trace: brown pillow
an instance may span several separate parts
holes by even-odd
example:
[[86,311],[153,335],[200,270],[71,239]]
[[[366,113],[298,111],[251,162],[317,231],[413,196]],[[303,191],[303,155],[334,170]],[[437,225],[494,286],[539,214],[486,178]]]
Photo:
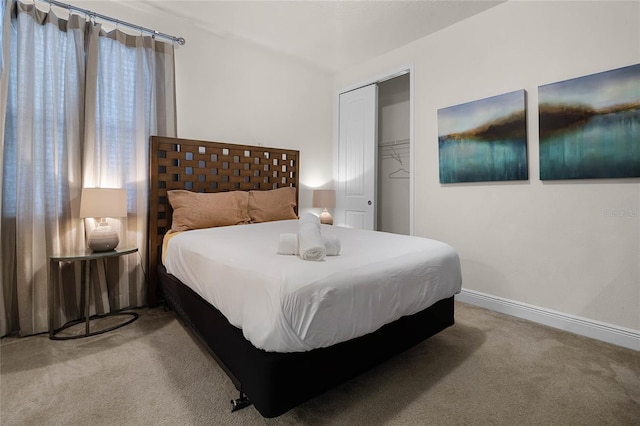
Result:
[[247,191],[238,191],[214,193],[198,193],[185,190],[170,190],[167,195],[173,210],[171,231],[179,231],[249,223],[250,218],[247,211],[249,195]]
[[296,189],[293,187],[285,187],[272,190],[262,191],[249,191],[249,199],[248,210],[251,222],[254,223],[292,219],[298,219],[294,209],[296,205]]

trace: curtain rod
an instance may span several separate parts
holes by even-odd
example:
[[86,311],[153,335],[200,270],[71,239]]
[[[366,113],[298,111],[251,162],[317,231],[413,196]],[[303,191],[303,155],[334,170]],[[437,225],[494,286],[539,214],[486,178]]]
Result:
[[54,0],[39,0],[49,4],[68,9],[69,11],[73,10],[84,14],[90,17],[105,20],[116,23],[116,25],[122,25],[148,33],[151,33],[155,37],[160,37],[168,39],[181,45],[185,45],[186,41],[183,37],[179,37],[173,36],[140,26],[123,21],[104,15],[92,11]]

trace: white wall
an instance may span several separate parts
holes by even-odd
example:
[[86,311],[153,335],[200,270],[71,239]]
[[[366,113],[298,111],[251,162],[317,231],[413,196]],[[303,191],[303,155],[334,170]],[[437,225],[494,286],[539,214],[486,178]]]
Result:
[[[334,90],[360,84],[412,62],[415,68],[415,234],[447,241],[459,250],[462,261],[464,288],[570,315],[640,331],[640,179],[591,180],[542,182],[539,178],[538,147],[537,86],[629,65],[640,62],[640,2],[537,2],[511,1],[368,62],[344,71],[337,76]],[[530,181],[444,185],[438,183],[437,109],[521,89],[527,90]]]
[[[160,31],[167,34],[185,37],[185,46],[177,46],[175,51],[177,115],[178,136],[184,138],[296,149],[300,150],[301,174],[300,206],[303,210],[311,206],[311,187],[331,186],[333,177],[332,126],[333,79],[331,75],[293,59],[236,39],[229,35],[217,35],[214,29],[207,31],[185,20],[164,14],[160,9],[151,9],[141,1],[74,1],[74,5],[99,13]],[[197,7],[198,2],[189,2],[184,7]]]
[[303,208],[311,206],[311,191],[304,188],[329,185],[332,178],[331,162],[333,158],[330,146],[333,137],[331,116],[332,108],[331,76],[287,58],[238,42],[221,39],[203,32],[187,33],[188,42],[176,54],[178,127],[179,137],[296,149],[300,150],[300,181],[302,185],[300,203]]

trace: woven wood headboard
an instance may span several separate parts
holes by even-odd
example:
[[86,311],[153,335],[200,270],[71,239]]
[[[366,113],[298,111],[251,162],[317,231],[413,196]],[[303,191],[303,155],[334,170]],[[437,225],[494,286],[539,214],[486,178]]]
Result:
[[158,280],[157,267],[160,263],[163,237],[171,227],[172,210],[167,198],[167,190],[184,189],[196,192],[221,192],[239,190],[268,190],[284,187],[298,187],[299,151],[264,147],[153,136],[150,139],[150,174],[147,269],[149,278],[147,295],[150,308],[156,306],[158,297]]

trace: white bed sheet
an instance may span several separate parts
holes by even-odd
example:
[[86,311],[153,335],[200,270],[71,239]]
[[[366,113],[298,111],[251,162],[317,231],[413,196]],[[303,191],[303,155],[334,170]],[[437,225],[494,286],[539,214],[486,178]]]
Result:
[[414,314],[443,299],[458,293],[461,288],[460,262],[456,251],[446,243],[424,238],[322,225],[322,235],[336,235],[341,241],[341,255],[327,257],[322,262],[306,261],[297,256],[276,254],[280,233],[297,233],[298,221],[289,220],[188,231],[173,236],[166,246],[165,265],[168,271],[223,313],[231,324],[242,329],[245,337],[256,347],[274,352],[300,352],[328,346],[367,334],[403,316]]

